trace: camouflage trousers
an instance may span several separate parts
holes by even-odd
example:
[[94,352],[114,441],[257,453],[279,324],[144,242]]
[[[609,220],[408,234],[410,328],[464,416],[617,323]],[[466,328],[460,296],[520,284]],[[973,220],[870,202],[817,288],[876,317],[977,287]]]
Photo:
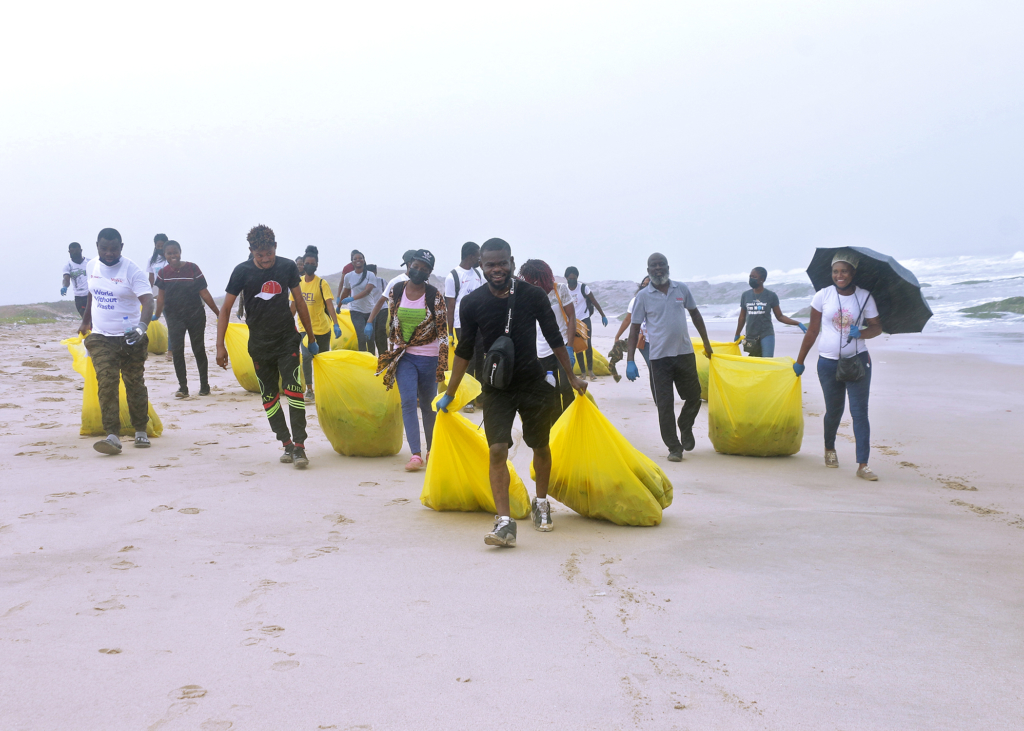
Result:
[[144,336],[140,341],[130,346],[126,344],[124,336],[112,337],[94,333],[89,334],[83,342],[89,354],[96,374],[103,427],[107,434],[119,435],[121,430],[120,421],[119,384],[123,379],[130,418],[133,428],[138,432],[145,432],[148,421],[148,390],[145,383],[145,362],[148,356],[148,337]]

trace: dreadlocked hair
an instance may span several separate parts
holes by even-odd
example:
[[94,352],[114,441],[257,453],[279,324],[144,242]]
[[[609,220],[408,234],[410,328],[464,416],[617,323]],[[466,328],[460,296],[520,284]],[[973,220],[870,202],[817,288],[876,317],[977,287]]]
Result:
[[250,249],[254,251],[267,249],[276,247],[277,244],[273,230],[269,227],[261,224],[253,227],[247,235],[247,239]]
[[546,293],[550,293],[554,287],[554,277],[549,265],[545,261],[536,259],[530,259],[520,266],[519,273],[519,277],[528,283],[538,286]]

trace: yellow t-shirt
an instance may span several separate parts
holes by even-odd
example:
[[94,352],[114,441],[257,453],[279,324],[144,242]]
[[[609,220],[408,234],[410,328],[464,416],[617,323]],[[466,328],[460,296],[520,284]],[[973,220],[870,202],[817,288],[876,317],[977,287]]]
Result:
[[[333,293],[328,283],[316,275],[310,283],[306,281],[304,276],[301,276],[300,287],[309,313],[314,335],[325,335],[333,330],[333,322],[325,307],[325,299],[333,301]],[[297,328],[300,332],[306,332],[300,320],[296,314]]]

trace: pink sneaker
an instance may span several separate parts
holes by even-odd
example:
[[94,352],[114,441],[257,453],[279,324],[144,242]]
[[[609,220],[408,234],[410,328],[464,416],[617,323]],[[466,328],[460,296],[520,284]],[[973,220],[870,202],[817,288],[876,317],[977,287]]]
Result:
[[406,465],[405,470],[410,472],[419,471],[424,466],[424,462],[422,458],[418,455],[413,455],[412,457]]

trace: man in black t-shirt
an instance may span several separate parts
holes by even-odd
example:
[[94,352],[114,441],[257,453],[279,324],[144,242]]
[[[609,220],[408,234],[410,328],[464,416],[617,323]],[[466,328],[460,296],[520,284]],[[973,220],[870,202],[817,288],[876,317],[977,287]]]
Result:
[[486,352],[504,332],[509,312],[509,293],[514,281],[512,320],[508,335],[514,346],[513,372],[508,386],[500,391],[483,381],[484,426],[490,454],[489,478],[497,513],[494,529],[484,537],[487,545],[513,547],[516,543],[516,522],[510,517],[509,498],[510,475],[507,466],[509,447],[513,444],[511,429],[517,411],[522,419],[524,442],[533,449],[537,497],[532,502],[531,511],[535,529],[545,532],[552,529],[547,491],[551,468],[551,453],[548,445],[552,413],[550,406],[552,387],[547,382],[536,351],[536,329],[538,325],[569,378],[571,386],[583,395],[588,385],[573,374],[563,339],[547,296],[541,289],[520,280],[513,280],[514,262],[508,242],[495,238],[484,243],[480,250],[482,271],[488,284],[463,297],[459,311],[462,334],[455,352],[453,371],[445,394],[438,403],[438,409],[446,412],[466,372],[479,336],[479,346]]
[[[290,307],[288,292],[292,293],[297,313],[307,333],[313,332],[307,307],[301,292],[298,269],[293,261],[276,256],[276,241],[272,229],[261,225],[253,228],[247,236],[253,258],[235,267],[230,278],[218,321],[217,346],[217,364],[226,369],[228,365],[228,355],[224,342],[233,302],[243,292],[249,335],[248,348],[260,386],[264,408],[273,431],[285,448],[280,462],[291,463],[302,470],[309,464],[303,447],[306,436],[305,404],[300,378],[301,364],[299,349],[302,336],[296,330]],[[290,434],[280,401],[280,391],[284,392],[289,408]],[[307,349],[313,357],[319,352],[315,339],[308,339]]]

